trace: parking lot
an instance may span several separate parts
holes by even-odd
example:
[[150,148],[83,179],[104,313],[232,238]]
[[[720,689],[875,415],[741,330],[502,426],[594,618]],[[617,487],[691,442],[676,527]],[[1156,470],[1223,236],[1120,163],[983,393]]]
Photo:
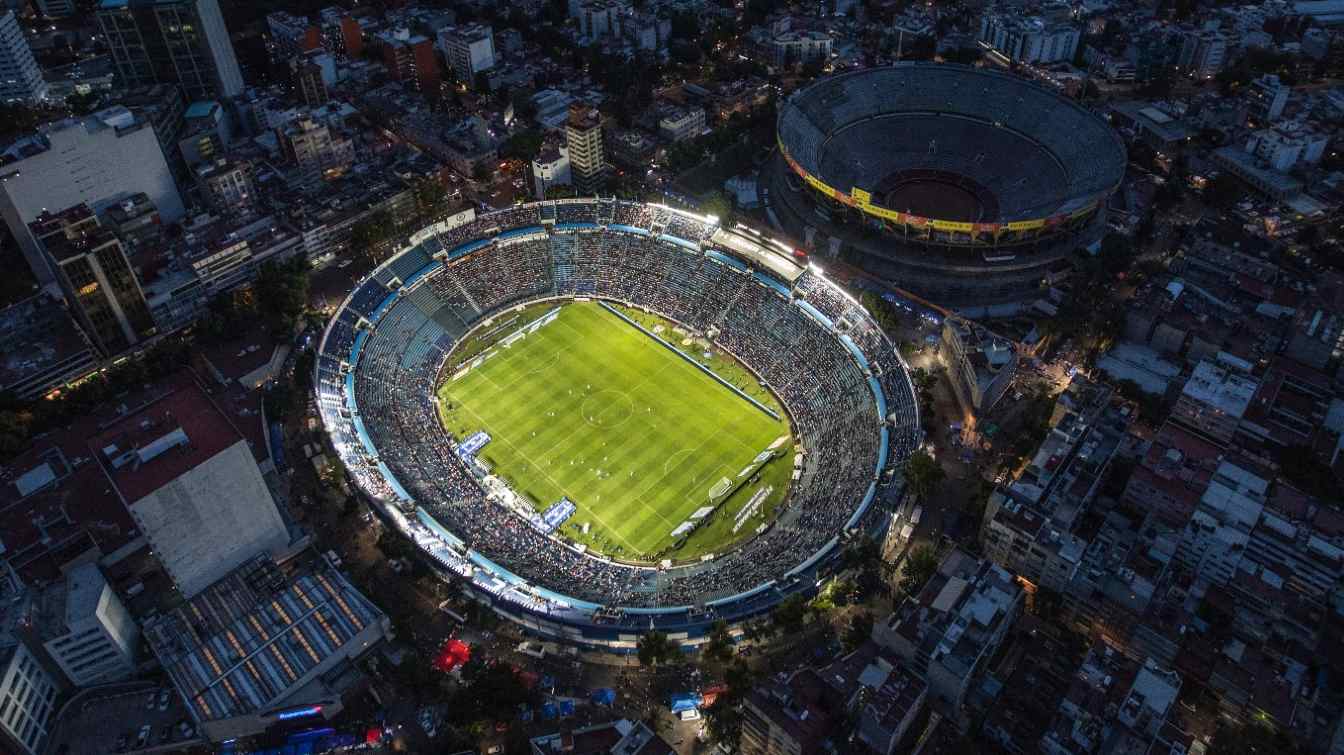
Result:
[[[51,727],[52,740],[48,751],[65,755],[103,755],[107,753],[151,751],[161,749],[184,749],[200,742],[194,732],[184,737],[179,724],[190,719],[176,693],[163,694],[167,688],[158,686],[128,692],[122,691],[93,696],[77,702]],[[146,725],[150,733],[142,741],[139,735]]]

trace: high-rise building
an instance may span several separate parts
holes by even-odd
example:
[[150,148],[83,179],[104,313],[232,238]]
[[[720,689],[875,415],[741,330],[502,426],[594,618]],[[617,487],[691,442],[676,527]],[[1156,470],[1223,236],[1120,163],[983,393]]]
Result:
[[253,166],[248,162],[219,158],[213,162],[199,165],[194,168],[194,172],[196,183],[205,199],[216,212],[228,213],[254,204],[255,193],[252,180]]
[[1266,74],[1251,82],[1246,91],[1247,115],[1261,124],[1275,121],[1280,117],[1287,103],[1291,88],[1280,80],[1278,76],[1273,74]]
[[492,27],[480,24],[470,24],[458,27],[448,27],[440,30],[438,36],[440,48],[444,51],[445,57],[457,80],[473,85],[477,73],[491,69],[495,64],[495,51]]
[[391,77],[417,91],[427,94],[438,93],[440,82],[439,65],[432,41],[425,36],[410,33],[407,29],[398,29],[380,35],[385,64]]
[[135,653],[139,640],[138,626],[94,562],[87,562],[68,571],[63,579],[43,589],[37,597],[39,620],[37,628],[48,654],[74,686],[81,687],[129,678],[135,671]]
[[570,106],[566,126],[566,145],[568,149],[572,178],[577,189],[581,194],[592,194],[598,189],[605,175],[606,167],[603,145],[601,114],[596,108],[576,103]]
[[46,99],[47,85],[18,24],[14,11],[5,11],[0,17],[0,104],[31,103]]
[[118,76],[124,86],[136,86],[161,82],[175,82],[183,88],[189,101],[232,97],[241,93],[244,85],[225,23],[217,0],[102,0],[97,11],[99,25],[106,38]]
[[304,104],[311,107],[319,107],[329,101],[324,64],[334,64],[330,56],[321,50],[313,50],[289,59],[289,67],[295,92]]
[[562,146],[544,148],[540,154],[532,161],[532,169],[536,199],[541,200],[545,199],[547,190],[555,186],[570,185],[572,181],[571,176],[571,167],[567,148]]
[[183,381],[172,393],[123,415],[88,441],[89,445],[144,538],[184,598],[190,598],[240,565],[262,554],[281,554],[290,543],[289,535],[248,441],[198,383]]
[[1010,13],[988,13],[982,17],[978,39],[1004,58],[1019,63],[1050,63],[1071,61],[1076,54],[1081,37],[1080,29],[1071,23],[1051,21],[1041,17],[1023,17]]
[[36,755],[44,751],[58,686],[58,680],[48,672],[37,656],[42,652],[34,643],[31,628],[35,620],[35,609],[31,591],[6,564],[0,564],[0,751]]
[[115,106],[81,119],[68,119],[43,126],[33,135],[14,143],[0,155],[0,215],[22,249],[36,280],[44,284],[56,280],[29,226],[42,212],[86,204],[96,212],[142,193],[157,209],[163,223],[177,222],[184,214],[184,207],[158,136],[149,123],[141,121],[124,107]]
[[306,51],[320,48],[323,42],[320,30],[306,18],[293,15],[284,11],[276,11],[266,16],[267,30],[267,46],[273,60],[282,61]]
[[1192,31],[1185,33],[1178,61],[1179,66],[1187,73],[1197,79],[1210,79],[1221,70],[1226,62],[1228,53],[1228,38],[1219,31],[1210,30]]
[[144,295],[120,241],[109,229],[101,227],[96,216],[86,204],[80,204],[55,213],[44,213],[29,226],[46,254],[50,266],[73,314],[95,346],[106,356],[112,356],[138,343],[152,333],[153,323]]

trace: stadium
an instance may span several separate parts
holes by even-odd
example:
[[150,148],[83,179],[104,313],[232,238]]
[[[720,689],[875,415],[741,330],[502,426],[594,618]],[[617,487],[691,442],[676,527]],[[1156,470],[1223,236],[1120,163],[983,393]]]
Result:
[[1042,285],[1068,269],[1067,255],[1097,239],[1104,225],[1105,202],[1123,178],[1126,157],[1122,143],[1104,119],[1050,90],[1012,75],[952,64],[905,63],[828,77],[799,91],[780,108],[777,156],[763,170],[762,181],[772,222],[809,244],[819,256],[837,256],[936,303],[971,312],[986,305],[1023,301],[1037,296]]
[[792,248],[753,231],[658,205],[590,199],[527,204],[477,217],[472,212],[421,230],[355,287],[334,314],[320,340],[315,378],[318,412],[348,475],[388,521],[495,612],[535,634],[593,649],[634,653],[638,636],[654,626],[689,648],[698,644],[717,619],[735,623],[765,613],[790,594],[814,592],[851,536],[884,525],[876,502],[899,487],[898,468],[920,441],[919,419],[908,372],[897,351],[864,309]]

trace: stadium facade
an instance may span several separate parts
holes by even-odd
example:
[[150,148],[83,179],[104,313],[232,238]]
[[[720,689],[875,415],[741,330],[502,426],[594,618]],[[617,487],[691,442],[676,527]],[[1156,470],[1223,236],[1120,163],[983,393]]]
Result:
[[1127,156],[1117,135],[1102,118],[1046,88],[1008,74],[958,65],[918,62],[835,75],[800,90],[781,108],[778,123],[778,151],[762,174],[772,221],[823,256],[835,256],[936,303],[974,313],[988,305],[1028,301],[1068,269],[1068,255],[1098,238],[1104,227],[1105,202],[1122,180]]
[[[876,504],[920,439],[918,414],[906,364],[866,311],[791,248],[744,227],[725,229],[714,220],[660,206],[612,200],[581,199],[530,204],[424,229],[356,286],[329,323],[320,344],[315,379],[318,406],[331,441],[352,479],[386,519],[480,600],[533,634],[594,650],[634,653],[639,635],[655,627],[689,648],[700,644],[714,621],[740,622],[767,612],[791,593],[814,591],[851,535],[885,524]],[[456,346],[503,314],[537,301],[599,299],[647,309],[707,338],[747,366],[781,399],[789,415],[802,459],[788,497],[775,521],[736,549],[689,565],[655,567],[611,561],[539,530],[486,496],[475,471],[458,456],[458,443],[439,424],[433,391]]]

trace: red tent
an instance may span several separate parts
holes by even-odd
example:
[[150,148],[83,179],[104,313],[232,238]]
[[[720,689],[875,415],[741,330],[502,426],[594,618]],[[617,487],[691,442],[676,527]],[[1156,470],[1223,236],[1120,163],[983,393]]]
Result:
[[469,646],[458,639],[448,639],[442,646],[433,663],[434,668],[446,673],[450,672],[468,662],[471,656]]
[[382,741],[382,729],[375,727],[367,728],[365,743],[370,745],[377,744]]

